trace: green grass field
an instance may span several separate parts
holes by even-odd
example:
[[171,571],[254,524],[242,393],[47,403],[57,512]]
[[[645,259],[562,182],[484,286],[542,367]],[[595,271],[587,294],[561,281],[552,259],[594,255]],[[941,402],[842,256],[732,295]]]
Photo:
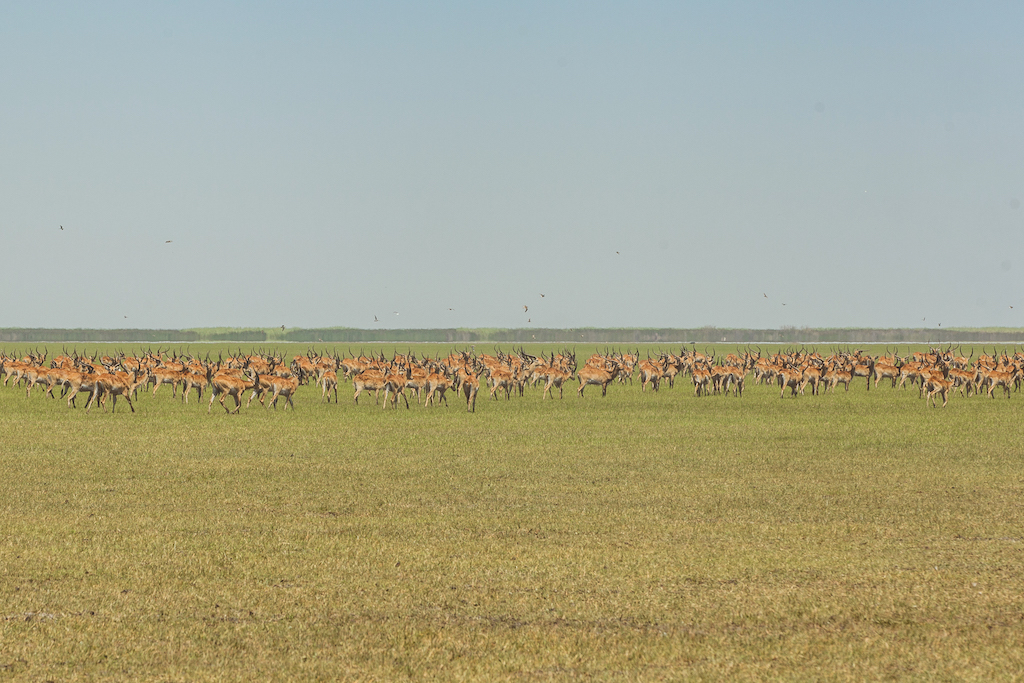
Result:
[[[926,409],[915,389],[867,391],[859,380],[848,393],[780,400],[777,388],[757,387],[750,377],[744,397],[694,397],[689,379],[656,394],[620,384],[576,398],[574,382],[563,400],[540,400],[540,387],[511,402],[479,399],[474,415],[454,396],[449,407],[380,410],[371,400],[353,406],[351,384],[340,386],[341,405],[320,405],[319,389],[300,389],[295,411],[244,409],[237,417],[173,399],[168,386],[138,399],[136,413],[68,410],[62,402],[0,386],[0,508],[4,517],[0,545],[0,677],[32,679],[291,680],[808,679],[1020,679],[1024,670],[1024,399],[951,398],[948,408]],[[434,355],[451,347],[421,347]]]

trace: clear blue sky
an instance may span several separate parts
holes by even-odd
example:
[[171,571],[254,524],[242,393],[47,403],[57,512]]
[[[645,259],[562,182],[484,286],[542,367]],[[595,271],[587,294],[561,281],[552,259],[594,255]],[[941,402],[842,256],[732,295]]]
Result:
[[0,4],[0,326],[109,327],[278,326],[426,327],[733,326],[1024,326],[1024,41],[1021,3],[596,3],[54,3]]

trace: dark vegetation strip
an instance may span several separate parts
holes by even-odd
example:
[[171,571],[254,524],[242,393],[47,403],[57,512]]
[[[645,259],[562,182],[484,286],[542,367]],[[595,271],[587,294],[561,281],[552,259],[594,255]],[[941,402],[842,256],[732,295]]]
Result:
[[873,328],[807,328],[751,329],[705,327],[692,329],[674,328],[517,328],[360,329],[337,327],[333,328],[201,328],[180,330],[122,329],[0,328],[0,342],[23,343],[49,342],[238,342],[360,343],[375,342],[508,343],[610,343],[621,344],[644,343],[841,343],[1018,343],[1024,341],[1024,329],[1005,328],[989,329],[954,328],[947,329]]

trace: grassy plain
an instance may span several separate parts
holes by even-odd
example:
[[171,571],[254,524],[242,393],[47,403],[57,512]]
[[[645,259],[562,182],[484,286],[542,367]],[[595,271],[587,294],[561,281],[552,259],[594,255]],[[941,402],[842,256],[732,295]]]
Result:
[[1024,399],[952,398],[947,409],[926,409],[915,391],[853,389],[831,395],[780,400],[777,389],[749,385],[744,397],[695,397],[688,381],[655,394],[633,385],[542,402],[539,388],[512,402],[480,400],[473,415],[454,397],[449,408],[382,410],[371,401],[353,406],[350,385],[341,386],[341,405],[322,405],[313,387],[300,390],[295,411],[251,409],[234,416],[174,400],[168,387],[138,400],[137,413],[68,410],[62,402],[0,386],[0,529],[0,677],[36,679],[291,680],[298,679],[595,680],[956,678],[1018,680],[1024,670],[1024,432],[1021,428]]

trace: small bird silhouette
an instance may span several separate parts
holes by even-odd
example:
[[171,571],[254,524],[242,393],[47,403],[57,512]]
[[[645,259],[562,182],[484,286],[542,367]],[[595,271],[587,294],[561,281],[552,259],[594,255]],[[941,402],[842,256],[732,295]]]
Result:
[[172,243],[172,240],[166,240],[165,243]]
[[63,231],[64,230],[62,225],[61,224],[60,229]]
[[524,308],[524,312],[526,312],[528,311],[528,307],[529,306],[525,305],[522,307]]
[[1013,308],[1012,304],[1011,306],[1009,306],[1010,309],[1014,309]]
[[763,294],[764,298],[768,298],[766,293]]
[[395,311],[394,313],[393,311],[394,315],[398,316],[399,314],[399,312]]
[[285,331],[285,327],[283,324],[281,327],[282,332],[284,329]]
[[374,317],[374,322],[379,322],[379,321],[376,315]]
[[619,254],[621,253],[618,251],[616,251],[617,256]]
[[541,293],[540,295],[543,299],[545,296],[545,294]]
[[528,318],[528,323],[532,322],[532,319]]
[[451,308],[448,308],[449,311],[453,311],[455,309]]

